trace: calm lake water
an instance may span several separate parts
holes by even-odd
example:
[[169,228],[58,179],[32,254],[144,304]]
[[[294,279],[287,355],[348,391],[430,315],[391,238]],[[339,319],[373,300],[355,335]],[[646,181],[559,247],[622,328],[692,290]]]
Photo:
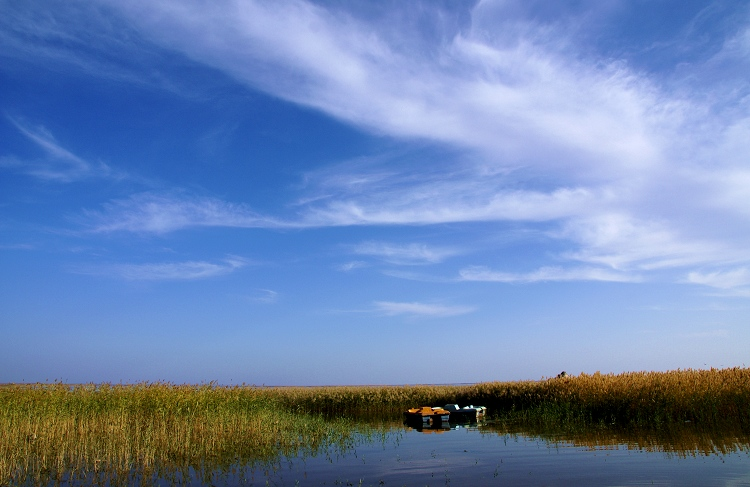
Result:
[[213,475],[212,485],[271,485],[412,486],[585,485],[598,486],[663,485],[693,486],[750,486],[750,444],[748,438],[725,433],[718,436],[688,428],[661,434],[623,433],[602,430],[576,435],[560,435],[511,432],[491,424],[420,430],[398,424],[389,427],[384,434],[362,439],[345,451],[319,452],[313,457],[284,459],[271,468],[237,468],[232,472]]

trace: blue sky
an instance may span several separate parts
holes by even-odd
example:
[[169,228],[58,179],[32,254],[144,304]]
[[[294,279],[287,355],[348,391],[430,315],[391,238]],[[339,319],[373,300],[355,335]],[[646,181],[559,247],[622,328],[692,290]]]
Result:
[[478,2],[364,1],[0,1],[0,382],[61,380],[69,382],[206,381],[273,385],[442,383],[532,379],[568,373],[744,366],[750,347],[750,7],[745,1],[482,1]]

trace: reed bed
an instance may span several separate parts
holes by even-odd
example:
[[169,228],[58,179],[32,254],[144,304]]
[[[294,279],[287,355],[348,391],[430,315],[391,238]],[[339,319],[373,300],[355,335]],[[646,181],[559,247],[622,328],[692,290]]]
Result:
[[197,386],[158,383],[127,385],[66,385],[62,383],[0,386],[0,485],[24,483],[38,485],[84,478],[85,483],[129,484],[135,474],[142,484],[155,477],[183,479],[190,475],[209,476],[244,465],[267,465],[269,469],[284,456],[312,455],[334,449],[347,450],[364,434],[380,434],[377,422],[398,419],[407,407],[453,403],[487,406],[497,425],[522,424],[524,429],[567,428],[570,432],[591,427],[613,429],[661,428],[687,423],[707,429],[735,431],[745,439],[750,433],[750,369],[744,368],[600,374],[516,382],[492,382],[461,386],[267,387],[222,387],[212,384]]
[[212,385],[198,387],[163,384],[145,384],[130,386],[92,385],[72,387],[62,384],[27,386],[7,386],[0,388],[0,485],[40,485],[77,480],[95,484],[128,485],[136,476],[141,484],[156,477],[186,480],[192,473],[210,484],[210,476],[229,471],[239,465],[259,465],[271,469],[281,457],[314,454],[319,451],[348,448],[354,440],[352,422],[343,419],[328,421],[319,416],[294,414],[266,401],[264,395],[253,389],[216,387]]
[[291,411],[323,414],[329,417],[363,417],[380,416],[388,418],[400,417],[401,412],[409,407],[455,403],[487,406],[495,418],[509,421],[574,422],[590,424],[613,424],[651,426],[688,421],[705,424],[732,423],[750,430],[750,368],[730,368],[705,370],[680,370],[668,372],[633,372],[621,374],[586,374],[536,381],[492,382],[461,386],[326,387],[273,389],[268,392]]

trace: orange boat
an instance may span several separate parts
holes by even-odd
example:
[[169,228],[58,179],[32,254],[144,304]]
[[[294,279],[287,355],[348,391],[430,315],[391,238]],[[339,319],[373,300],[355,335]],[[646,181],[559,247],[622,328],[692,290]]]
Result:
[[406,411],[404,413],[406,420],[420,421],[423,423],[432,423],[443,422],[447,423],[449,420],[450,412],[440,407],[421,407],[419,408],[413,408]]

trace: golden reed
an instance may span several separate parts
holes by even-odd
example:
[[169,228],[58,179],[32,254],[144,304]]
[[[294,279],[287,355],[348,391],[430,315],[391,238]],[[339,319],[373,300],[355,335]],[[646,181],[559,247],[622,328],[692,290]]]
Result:
[[498,424],[523,423],[543,428],[547,425],[593,425],[624,428],[652,428],[687,423],[709,427],[725,427],[748,434],[750,430],[750,368],[599,374],[515,382],[492,382],[461,386],[256,387],[252,386],[221,387],[213,383],[199,386],[152,383],[129,385],[89,385],[42,384],[0,386],[0,485],[26,483],[41,484],[78,478],[93,483],[125,484],[137,474],[143,483],[155,475],[184,478],[191,470],[207,477],[237,465],[272,465],[283,455],[305,455],[333,448],[347,448],[362,429],[362,420],[398,419],[407,407],[452,403],[486,405]]

